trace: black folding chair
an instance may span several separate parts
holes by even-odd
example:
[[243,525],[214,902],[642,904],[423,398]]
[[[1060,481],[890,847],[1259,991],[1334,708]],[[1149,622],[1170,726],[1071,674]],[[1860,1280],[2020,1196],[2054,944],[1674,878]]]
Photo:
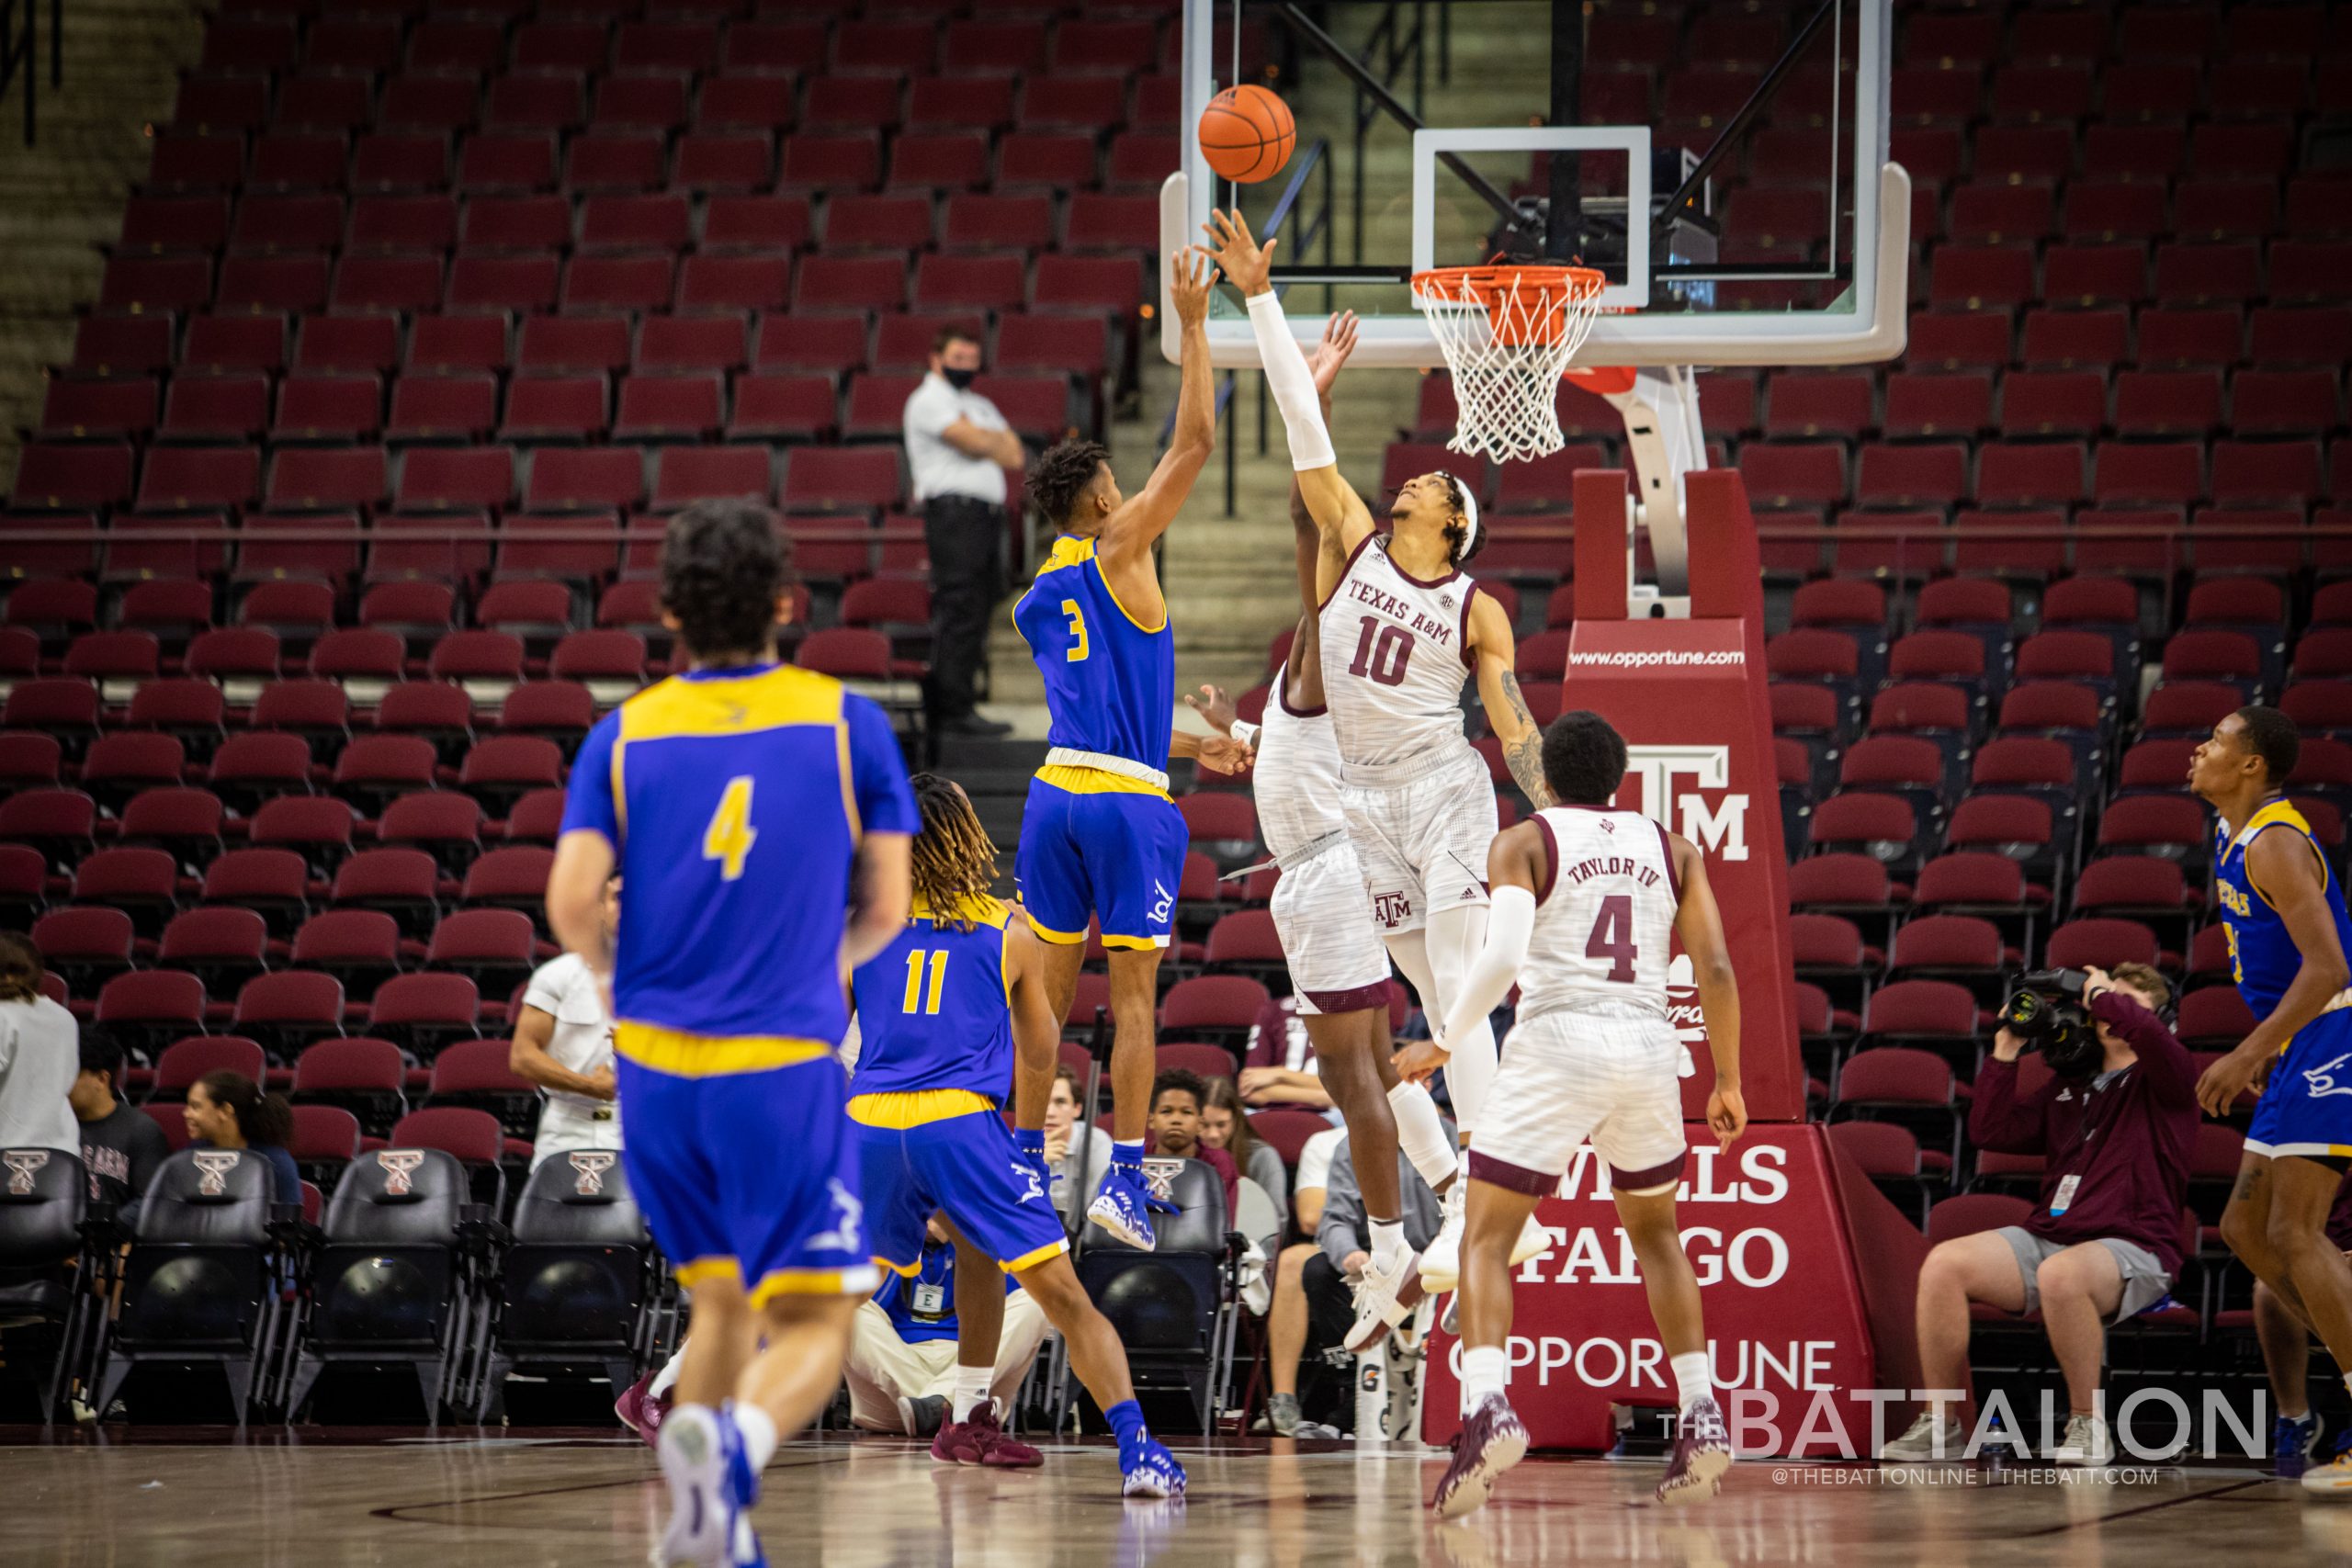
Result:
[[[31,1384],[40,1401],[43,1425],[50,1424],[60,1405],[70,1376],[85,1373],[89,1348],[84,1342],[94,1322],[88,1274],[84,1259],[87,1179],[80,1157],[62,1149],[0,1148],[0,1319],[19,1320],[6,1333],[5,1375]],[[103,1296],[96,1317],[103,1320]]]
[[[1190,1397],[1204,1433],[1214,1431],[1229,1390],[1238,1334],[1238,1266],[1247,1240],[1229,1228],[1221,1180],[1214,1169],[1199,1160],[1147,1159],[1146,1175],[1154,1193],[1177,1205],[1179,1213],[1154,1213],[1155,1251],[1140,1252],[1095,1227],[1084,1227],[1076,1272],[1091,1298],[1119,1332],[1137,1393],[1182,1390]],[[1070,1393],[1067,1373],[1060,1389],[1064,1410]]]
[[576,1150],[551,1155],[532,1173],[519,1199],[512,1226],[513,1239],[501,1257],[488,1362],[480,1394],[478,1419],[494,1419],[502,1413],[503,1382],[516,1366],[527,1364],[568,1376],[585,1366],[604,1374],[617,1397],[648,1363],[662,1314],[676,1305],[669,1273],[632,1196],[616,1150]]
[[457,1390],[480,1360],[488,1316],[485,1258],[497,1226],[487,1212],[471,1204],[469,1175],[455,1156],[437,1149],[401,1148],[364,1154],[349,1167],[334,1193],[307,1275],[301,1331],[284,1404],[289,1419],[300,1414],[329,1365],[409,1366],[415,1371],[429,1421],[437,1422],[442,1405],[463,1406]]
[[269,1162],[252,1150],[186,1149],[173,1155],[158,1168],[139,1205],[134,1238],[126,1260],[120,1315],[107,1342],[93,1408],[105,1412],[135,1368],[143,1363],[219,1366],[226,1380],[241,1427],[255,1400],[258,1376],[269,1366],[286,1326],[284,1250],[272,1227],[288,1217],[274,1201],[274,1175]]

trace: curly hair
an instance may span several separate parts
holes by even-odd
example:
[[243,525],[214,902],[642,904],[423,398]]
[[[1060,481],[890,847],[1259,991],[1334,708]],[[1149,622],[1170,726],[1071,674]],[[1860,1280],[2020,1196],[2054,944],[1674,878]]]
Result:
[[699,502],[676,514],[668,525],[660,559],[660,598],[663,608],[679,620],[679,639],[698,659],[760,653],[773,642],[776,600],[792,586],[791,550],[774,513],[763,505],[744,499]]
[[1575,710],[1560,715],[1543,734],[1541,753],[1544,774],[1555,795],[1563,803],[1591,806],[1603,805],[1615,794],[1629,762],[1624,740],[1604,717],[1589,710]]
[[965,795],[944,775],[925,772],[911,778],[922,826],[912,845],[910,869],[913,894],[937,917],[969,931],[972,921],[962,911],[990,894],[997,876],[997,851]]
[[1198,1074],[1185,1068],[1168,1068],[1158,1073],[1154,1078],[1148,1103],[1155,1110],[1163,1094],[1172,1090],[1191,1094],[1197,1109],[1207,1104],[1207,1084]]
[[1047,449],[1029,471],[1026,487],[1029,499],[1046,523],[1058,529],[1069,522],[1080,500],[1109,459],[1108,449],[1099,442],[1069,439]]

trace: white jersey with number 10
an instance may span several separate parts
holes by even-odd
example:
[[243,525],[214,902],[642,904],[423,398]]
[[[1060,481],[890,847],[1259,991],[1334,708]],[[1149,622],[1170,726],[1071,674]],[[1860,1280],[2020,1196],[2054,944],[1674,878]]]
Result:
[[1545,838],[1552,874],[1537,890],[1538,908],[1526,964],[1521,970],[1520,1021],[1594,1000],[1626,1002],[1666,1016],[1672,936],[1680,897],[1666,830],[1640,812],[1568,806],[1542,809],[1533,818]]
[[1457,570],[1430,581],[1409,577],[1389,558],[1385,536],[1374,535],[1358,546],[1318,615],[1323,682],[1343,761],[1347,769],[1381,768],[1442,752],[1467,751],[1460,708],[1463,687],[1474,666],[1466,643],[1470,603],[1477,589],[1475,580]]

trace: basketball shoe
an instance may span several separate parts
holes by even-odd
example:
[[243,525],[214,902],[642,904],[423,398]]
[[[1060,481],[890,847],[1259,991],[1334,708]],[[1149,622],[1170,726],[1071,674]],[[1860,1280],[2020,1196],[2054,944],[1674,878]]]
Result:
[[1431,1507],[1440,1519],[1454,1519],[1483,1506],[1504,1472],[1522,1460],[1529,1446],[1528,1433],[1504,1396],[1493,1393],[1483,1400],[1465,1420],[1456,1441],[1454,1455],[1432,1498]]
[[[1419,1270],[1424,1292],[1442,1293],[1458,1288],[1462,1237],[1466,1215],[1467,1175],[1458,1178],[1442,1197],[1442,1222],[1439,1232],[1420,1256]],[[1550,1236],[1531,1214],[1512,1249],[1510,1262],[1513,1268],[1547,1250],[1552,1245]]]
[[751,1467],[729,1407],[696,1406],[686,1406],[663,1422],[657,1447],[662,1469],[670,1487],[673,1511],[654,1560],[659,1568],[768,1568],[748,1515],[758,1493],[758,1477]]
[[1656,1490],[1659,1501],[1670,1505],[1687,1504],[1713,1496],[1720,1487],[1721,1478],[1731,1465],[1733,1455],[1725,1424],[1718,1405],[1711,1396],[1702,1396],[1684,1408],[1679,1420],[1674,1448],[1666,1473]]

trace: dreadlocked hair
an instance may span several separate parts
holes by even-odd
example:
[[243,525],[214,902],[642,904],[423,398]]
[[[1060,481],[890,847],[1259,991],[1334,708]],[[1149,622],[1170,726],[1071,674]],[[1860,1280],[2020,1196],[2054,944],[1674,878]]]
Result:
[[971,906],[991,896],[997,874],[997,851],[964,794],[945,776],[928,772],[915,774],[910,781],[922,818],[922,828],[911,847],[910,880],[913,896],[931,910],[933,918],[969,931],[973,923],[968,912]]

